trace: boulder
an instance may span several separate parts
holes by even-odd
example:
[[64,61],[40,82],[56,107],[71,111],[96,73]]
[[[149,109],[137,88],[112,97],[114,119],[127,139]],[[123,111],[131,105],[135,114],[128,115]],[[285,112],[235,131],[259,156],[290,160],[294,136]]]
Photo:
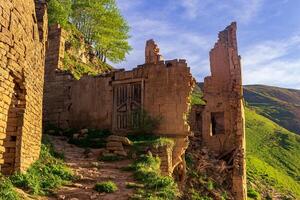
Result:
[[120,142],[124,145],[131,146],[132,144],[132,142],[126,137],[119,136],[115,135],[111,135],[107,138],[107,142]]
[[123,146],[121,142],[109,142],[106,144],[106,148],[107,150],[116,151],[124,151],[124,150]]

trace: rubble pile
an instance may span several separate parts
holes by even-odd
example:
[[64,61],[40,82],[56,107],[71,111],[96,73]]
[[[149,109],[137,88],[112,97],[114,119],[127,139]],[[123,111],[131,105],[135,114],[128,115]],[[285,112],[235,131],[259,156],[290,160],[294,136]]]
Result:
[[221,200],[225,198],[228,199],[234,199],[230,187],[233,184],[229,181],[233,180],[231,179],[233,171],[232,162],[229,157],[229,164],[226,156],[230,157],[234,156],[231,152],[225,155],[226,159],[222,159],[214,153],[210,151],[204,146],[196,139],[191,138],[190,142],[190,146],[187,152],[187,159],[188,173],[185,190],[186,190],[185,195],[183,198],[190,199],[195,191],[203,197],[209,197],[216,200],[220,199]]

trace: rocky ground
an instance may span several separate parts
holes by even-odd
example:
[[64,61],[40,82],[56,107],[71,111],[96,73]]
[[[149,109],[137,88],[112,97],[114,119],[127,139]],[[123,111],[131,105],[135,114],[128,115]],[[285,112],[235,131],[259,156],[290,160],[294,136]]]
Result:
[[[126,200],[135,192],[131,189],[126,188],[126,182],[134,182],[131,172],[122,171],[121,168],[129,165],[131,160],[126,160],[110,162],[102,162],[98,161],[98,157],[104,149],[95,149],[87,152],[85,149],[77,147],[71,144],[67,143],[67,140],[63,137],[57,137],[51,136],[51,140],[54,145],[56,151],[64,153],[65,159],[66,164],[70,167],[79,178],[71,184],[63,187],[58,190],[55,195],[47,198],[51,200],[57,199],[74,200],[87,200],[91,199],[112,200]],[[97,182],[106,181],[110,180],[115,182],[118,187],[118,192],[108,194],[104,193],[99,193],[92,189]]]

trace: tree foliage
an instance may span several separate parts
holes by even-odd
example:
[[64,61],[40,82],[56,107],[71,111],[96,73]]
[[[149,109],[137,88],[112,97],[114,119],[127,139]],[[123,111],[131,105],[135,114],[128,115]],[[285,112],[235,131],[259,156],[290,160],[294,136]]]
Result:
[[64,27],[66,27],[68,23],[69,17],[71,13],[71,4],[72,6],[71,0],[49,0],[48,3],[48,8],[49,24],[53,24],[57,23],[63,26]]
[[83,35],[86,41],[94,47],[97,56],[104,62],[106,62],[108,58],[111,62],[117,63],[125,59],[126,54],[132,49],[128,42],[129,36],[129,27],[126,21],[122,16],[116,4],[115,0],[49,0],[49,23],[59,23],[64,27],[68,26],[68,22],[77,28]]

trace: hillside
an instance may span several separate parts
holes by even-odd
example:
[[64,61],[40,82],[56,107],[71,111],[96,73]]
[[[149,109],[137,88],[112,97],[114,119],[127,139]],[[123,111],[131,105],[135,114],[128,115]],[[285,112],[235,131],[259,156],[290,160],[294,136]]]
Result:
[[274,189],[278,192],[289,193],[296,198],[300,198],[300,136],[297,135],[285,129],[268,119],[247,108],[246,111],[246,132],[247,154],[247,172],[249,184],[248,188],[254,187],[261,194],[266,197],[268,193],[272,193],[274,197]]
[[277,123],[283,127],[293,132],[300,134],[300,90],[288,89],[269,86],[261,85],[250,85],[244,87],[244,97],[248,105],[256,110],[260,114],[268,118]]

